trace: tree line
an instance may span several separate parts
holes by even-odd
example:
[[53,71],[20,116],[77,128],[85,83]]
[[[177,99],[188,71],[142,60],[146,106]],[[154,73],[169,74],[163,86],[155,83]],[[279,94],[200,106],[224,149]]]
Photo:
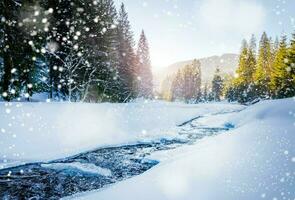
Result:
[[219,67],[217,67],[213,78],[210,84],[202,83],[202,75],[201,64],[199,60],[195,59],[192,63],[184,66],[179,69],[176,74],[166,77],[162,83],[161,98],[165,100],[172,101],[181,101],[189,103],[193,103],[213,101],[220,101],[223,95],[224,83],[225,82],[220,70]]
[[239,57],[239,63],[235,75],[222,75],[221,70],[217,67],[213,80],[209,83],[201,83],[201,65],[198,60],[194,60],[192,64],[180,68],[176,74],[168,77],[163,81],[161,94],[162,98],[171,101],[183,101],[193,103],[199,102],[218,101],[224,99],[231,102],[236,101],[240,103],[254,103],[263,99],[273,99],[295,97],[295,34],[293,34],[289,43],[286,35],[282,35],[280,39],[276,38],[275,42],[264,32],[261,37],[258,47],[255,36],[253,34],[249,42],[243,39],[241,50]]
[[289,43],[286,35],[282,35],[281,38],[274,41],[264,32],[261,37],[259,44],[258,51],[255,37],[253,35],[249,42],[243,39],[239,61],[239,65],[235,77],[231,79],[224,89],[225,97],[230,101],[237,101],[241,103],[246,103],[256,101],[260,99],[269,99],[286,98],[295,96],[295,33]]
[[141,97],[152,98],[153,92],[151,65],[148,42],[143,30],[137,48],[135,48],[134,37],[124,4],[117,10],[112,0],[71,0],[2,0],[0,4],[0,71],[1,85],[0,89],[3,99],[8,101],[18,98],[25,98],[29,100],[35,93],[46,93],[50,99],[76,101],[99,102],[103,101],[120,102],[126,102],[134,98]]

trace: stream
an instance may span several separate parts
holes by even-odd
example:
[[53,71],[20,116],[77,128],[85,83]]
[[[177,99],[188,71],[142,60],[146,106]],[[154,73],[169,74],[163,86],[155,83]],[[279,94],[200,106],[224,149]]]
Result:
[[[0,170],[0,198],[5,200],[14,199],[58,199],[78,193],[88,191],[100,189],[123,180],[139,175],[150,169],[159,163],[159,161],[147,158],[156,151],[167,151],[181,146],[194,144],[198,140],[223,133],[235,127],[229,123],[222,127],[208,127],[198,124],[198,119],[202,118],[202,116],[190,120],[179,125],[178,128],[179,138],[171,139],[163,138],[155,141],[132,144],[119,146],[100,148],[73,156],[48,162],[27,163],[27,164]],[[218,113],[221,115],[226,113]]]

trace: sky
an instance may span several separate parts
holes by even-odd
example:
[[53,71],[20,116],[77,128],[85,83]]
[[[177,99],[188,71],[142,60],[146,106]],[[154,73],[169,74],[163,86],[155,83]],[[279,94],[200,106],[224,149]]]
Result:
[[180,61],[217,55],[221,55],[225,53],[239,53],[242,39],[249,39],[253,33],[259,39],[263,31],[267,32],[269,36],[274,37],[282,35],[284,33],[290,35],[295,32],[295,0],[115,0],[118,7],[122,1],[125,4],[129,17],[136,41],[138,40],[141,30],[144,29],[149,42],[152,65],[154,70],[158,70],[171,64]]

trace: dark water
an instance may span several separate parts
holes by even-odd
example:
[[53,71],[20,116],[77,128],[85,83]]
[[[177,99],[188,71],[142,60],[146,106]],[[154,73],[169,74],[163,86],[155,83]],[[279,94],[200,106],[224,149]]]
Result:
[[234,127],[229,124],[224,127],[202,127],[197,125],[196,118],[180,125],[179,139],[161,139],[157,141],[145,143],[140,143],[115,147],[101,148],[70,157],[46,163],[33,163],[0,170],[0,199],[58,199],[78,193],[102,188],[106,186],[143,173],[159,163],[155,160],[147,159],[153,152],[173,149],[185,144],[191,144],[200,139],[222,133]]

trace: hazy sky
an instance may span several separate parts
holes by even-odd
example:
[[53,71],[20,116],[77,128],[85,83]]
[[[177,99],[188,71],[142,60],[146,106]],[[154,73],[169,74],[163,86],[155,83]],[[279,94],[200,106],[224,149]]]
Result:
[[166,66],[175,62],[189,59],[215,55],[220,55],[224,53],[239,53],[241,40],[244,38],[248,39],[253,32],[259,38],[262,32],[265,31],[271,36],[279,35],[284,32],[290,34],[295,31],[295,0],[115,0],[119,5],[121,1],[125,3],[136,39],[137,41],[141,30],[144,29],[148,38],[150,46],[152,63],[155,69]]

